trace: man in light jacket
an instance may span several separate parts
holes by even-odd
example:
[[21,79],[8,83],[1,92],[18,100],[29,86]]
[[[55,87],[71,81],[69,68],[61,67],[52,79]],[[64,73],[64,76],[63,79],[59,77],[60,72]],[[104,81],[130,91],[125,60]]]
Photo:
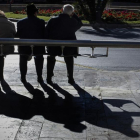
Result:
[[[78,17],[74,12],[74,8],[72,5],[68,4],[67,4],[63,6],[63,13],[56,17],[49,20],[45,30],[45,37],[46,39],[61,40],[76,40],[76,37],[75,32],[79,29],[81,28],[82,24],[81,20]],[[74,60],[73,56],[78,54],[77,48],[75,47],[66,47],[66,45],[63,52],[64,56],[64,59],[66,63],[68,80],[68,83],[73,84],[75,83],[73,76]],[[55,64],[56,61],[55,56],[60,56],[62,53],[61,47],[59,46],[55,47],[51,47],[47,46],[47,50],[50,56],[47,57],[47,82],[48,84],[52,84],[52,81],[53,71]]]
[[[15,26],[14,24],[7,19],[3,11],[0,10],[0,38],[14,38],[16,33]],[[7,54],[13,53],[14,51],[14,46],[2,46],[3,54],[4,55],[0,55],[0,79],[1,83],[4,79],[3,73],[4,65],[4,58],[6,55]],[[0,54],[1,54],[1,48],[0,50]]]

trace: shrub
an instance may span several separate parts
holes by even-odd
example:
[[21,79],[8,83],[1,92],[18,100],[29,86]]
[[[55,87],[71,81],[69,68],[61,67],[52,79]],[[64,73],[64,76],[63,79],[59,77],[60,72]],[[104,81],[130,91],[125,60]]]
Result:
[[140,12],[128,11],[127,10],[123,11],[111,10],[105,10],[103,13],[102,18],[107,21],[135,21],[140,20]]
[[[55,16],[59,15],[62,11],[62,9],[54,9],[56,10],[50,9],[45,10],[47,9],[39,9],[38,11],[38,15],[43,16]],[[75,12],[79,17],[80,18],[83,20],[85,19],[85,16],[84,15],[80,13],[79,15],[79,13],[76,9]],[[26,12],[24,9],[21,11],[15,11],[12,13],[17,14],[26,14]]]

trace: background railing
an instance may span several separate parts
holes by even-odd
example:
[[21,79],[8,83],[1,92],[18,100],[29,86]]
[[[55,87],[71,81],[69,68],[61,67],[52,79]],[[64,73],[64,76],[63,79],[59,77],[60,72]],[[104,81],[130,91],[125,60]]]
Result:
[[[118,41],[114,40],[109,41],[99,40],[94,41],[88,40],[56,40],[38,39],[29,39],[7,38],[0,38],[0,47],[1,53],[0,55],[3,55],[3,47],[9,45],[27,46],[30,46],[32,51],[31,55],[35,55],[33,53],[34,46],[52,46],[50,47],[57,46],[61,46],[63,53],[63,50],[65,46],[70,47],[88,47],[92,48],[91,58],[94,58],[94,48],[100,47],[103,48],[107,48],[106,53],[106,54],[102,56],[108,56],[108,49],[111,48],[140,48],[140,41],[130,41],[122,40]],[[49,55],[46,53],[42,55]],[[20,54],[18,53],[13,53],[16,54]],[[60,55],[63,56],[63,55],[64,54]],[[78,55],[81,56],[81,54]]]

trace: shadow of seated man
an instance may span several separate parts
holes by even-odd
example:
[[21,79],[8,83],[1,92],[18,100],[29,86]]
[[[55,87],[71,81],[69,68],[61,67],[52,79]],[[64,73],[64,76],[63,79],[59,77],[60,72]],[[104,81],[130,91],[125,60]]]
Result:
[[[120,108],[124,106],[122,105],[133,103],[138,110],[140,108],[137,104],[130,100],[120,99],[106,99],[106,98],[101,100],[94,96],[93,96],[89,93],[80,87],[79,85],[75,84],[73,87],[77,90],[79,95],[83,97],[86,106],[85,107],[86,116],[85,121],[89,123],[90,124],[103,128],[106,128],[115,131],[119,132],[125,135],[133,138],[134,137],[139,137],[139,133],[135,130],[133,130],[131,125],[132,125],[134,121],[133,119],[133,115],[137,117],[140,116],[140,113],[135,111],[134,112],[130,111],[126,111],[130,109],[126,109]],[[112,111],[115,106],[115,111]],[[96,116],[96,117],[93,116],[97,115]],[[108,104],[110,105],[107,105]]]
[[3,114],[7,116],[16,118],[25,119],[25,117],[28,111],[29,105],[30,107],[31,99],[21,95],[17,93],[13,90],[12,90],[8,84],[4,79],[3,81],[1,81],[2,90],[0,92],[0,114]]
[[[82,112],[83,106],[80,106],[82,105],[78,103],[80,102],[75,102],[75,98],[79,98],[80,97],[75,97],[73,96],[67,91],[62,88],[58,85],[57,84],[53,84],[53,89],[45,84],[41,85],[44,90],[50,96],[44,100],[46,100],[44,106],[45,107],[43,112],[44,114],[44,118],[53,122],[59,123],[64,125],[65,128],[71,130],[69,131],[78,132],[80,133],[87,128],[84,123],[81,122],[85,119],[83,117],[84,113]],[[55,100],[50,100],[51,97],[52,99],[52,96],[55,97]],[[64,97],[65,98],[61,97],[61,93]]]
[[[14,38],[16,33],[15,26],[13,22],[12,24],[11,20],[10,22],[7,17],[6,17],[4,12],[0,10],[0,38]],[[14,46],[7,46],[3,45],[5,46],[2,45],[0,48],[0,55],[1,53],[0,58],[0,81],[3,81],[4,79],[3,71],[4,69],[4,59],[6,56],[6,55],[14,52]]]
[[23,84],[25,85],[24,86],[29,92],[30,93],[33,95],[33,100],[35,101],[39,101],[45,98],[44,95],[44,94],[41,90],[37,89],[33,89],[35,88],[28,82],[27,82]]

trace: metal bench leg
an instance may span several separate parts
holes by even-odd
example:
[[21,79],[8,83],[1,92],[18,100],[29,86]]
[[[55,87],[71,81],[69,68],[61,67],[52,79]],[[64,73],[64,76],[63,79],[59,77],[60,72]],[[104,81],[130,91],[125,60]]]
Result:
[[62,57],[65,55],[63,54],[64,48],[66,46],[61,46],[62,53],[61,56]]
[[109,49],[108,46],[106,52],[106,57],[108,57],[108,53]]
[[96,58],[94,55],[94,47],[90,47],[92,48],[92,53],[90,57],[91,58]]
[[31,56],[35,55],[33,53],[33,51],[34,45],[29,46],[31,47]]

